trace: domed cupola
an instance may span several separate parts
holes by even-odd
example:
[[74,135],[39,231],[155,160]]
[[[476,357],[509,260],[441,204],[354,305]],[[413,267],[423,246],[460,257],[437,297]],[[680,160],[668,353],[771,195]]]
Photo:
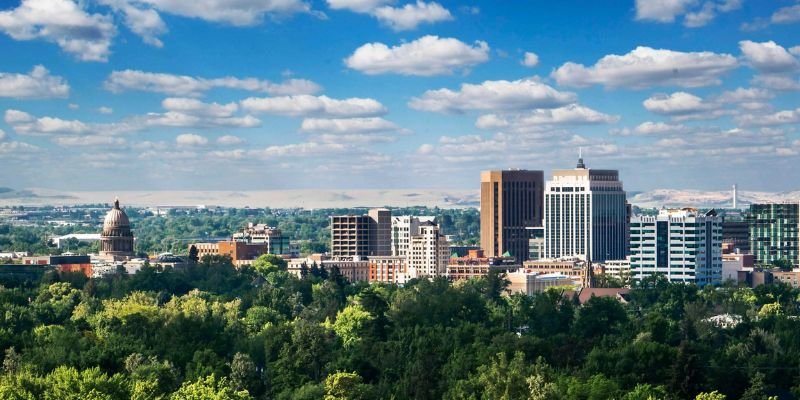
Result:
[[114,206],[107,214],[104,220],[101,236],[101,241],[100,254],[117,258],[134,257],[133,246],[134,238],[130,228],[130,222],[126,213],[120,208],[119,199],[115,199]]

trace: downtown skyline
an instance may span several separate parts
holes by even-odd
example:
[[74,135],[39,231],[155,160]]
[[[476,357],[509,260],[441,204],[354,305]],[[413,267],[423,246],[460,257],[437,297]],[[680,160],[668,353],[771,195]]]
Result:
[[0,64],[0,185],[14,188],[41,187],[65,190],[254,190],[315,188],[475,188],[481,170],[516,168],[543,169],[546,180],[553,169],[572,168],[581,147],[588,168],[617,169],[629,191],[663,188],[722,190],[735,183],[748,190],[791,191],[800,174],[794,166],[800,159],[800,3],[796,1],[680,0],[667,1],[631,0],[589,5],[579,2],[513,4],[485,2],[346,0],[311,1],[291,0],[206,0],[189,3],[167,0],[22,0],[0,5],[0,51],[7,55]]

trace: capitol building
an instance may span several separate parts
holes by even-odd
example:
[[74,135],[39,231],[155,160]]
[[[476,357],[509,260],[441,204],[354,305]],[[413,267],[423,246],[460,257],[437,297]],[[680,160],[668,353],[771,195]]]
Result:
[[115,261],[123,261],[134,257],[134,237],[130,227],[130,222],[126,213],[120,208],[119,199],[115,199],[114,205],[105,217],[100,239],[100,256]]

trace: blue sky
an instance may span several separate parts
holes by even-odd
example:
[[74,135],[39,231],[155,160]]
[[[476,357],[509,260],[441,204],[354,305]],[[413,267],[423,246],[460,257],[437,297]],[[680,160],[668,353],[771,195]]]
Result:
[[800,2],[793,0],[666,0],[479,2],[356,0],[83,0],[0,0],[0,151],[2,187],[83,190],[350,188],[476,188],[480,170],[505,168],[550,169],[573,167],[579,146],[589,167],[619,169],[628,190],[664,188],[721,190],[736,182],[744,190],[795,191],[800,178],[800,36]]

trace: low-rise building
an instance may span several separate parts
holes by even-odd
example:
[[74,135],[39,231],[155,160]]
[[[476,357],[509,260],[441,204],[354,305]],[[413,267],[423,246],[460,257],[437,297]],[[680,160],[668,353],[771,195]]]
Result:
[[603,273],[607,276],[615,278],[623,282],[629,282],[631,274],[631,269],[630,256],[626,260],[607,260],[602,264],[603,268]]
[[233,241],[251,244],[262,244],[266,245],[266,251],[268,254],[283,255],[291,255],[292,251],[289,238],[283,235],[280,229],[263,224],[248,223],[247,227],[240,232],[234,233],[232,237]]
[[473,249],[468,251],[466,256],[461,257],[457,257],[455,252],[450,258],[447,267],[447,276],[452,281],[457,281],[487,276],[490,271],[504,272],[514,271],[520,268],[521,264],[517,263],[515,257],[485,257],[483,251],[478,249]]
[[369,282],[375,282],[395,284],[401,285],[407,283],[412,277],[408,274],[407,257],[401,256],[378,256],[376,257],[369,257],[368,261],[369,275]]
[[325,270],[328,274],[335,269],[338,269],[339,273],[349,281],[352,282],[369,281],[369,265],[367,261],[359,258],[332,258],[326,255],[320,254],[313,254],[307,257],[290,259],[287,264],[288,268],[288,272],[301,279],[305,273],[310,273],[314,267]]
[[268,254],[268,245],[264,243],[252,243],[233,241],[222,241],[215,243],[195,243],[189,246],[189,252],[193,245],[197,250],[198,258],[202,259],[206,255],[214,255],[229,256],[233,262],[234,266],[239,267],[252,265],[253,261],[263,254]]
[[574,283],[573,278],[559,273],[541,274],[535,274],[518,271],[506,274],[509,284],[507,289],[510,294],[519,293],[529,295],[543,292],[549,288],[554,287],[574,287]]
[[722,281],[724,282],[729,281],[738,282],[739,276],[739,272],[744,271],[753,271],[754,265],[754,256],[750,254],[737,254],[733,253],[731,254],[723,254],[722,257],[723,262],[722,265]]

